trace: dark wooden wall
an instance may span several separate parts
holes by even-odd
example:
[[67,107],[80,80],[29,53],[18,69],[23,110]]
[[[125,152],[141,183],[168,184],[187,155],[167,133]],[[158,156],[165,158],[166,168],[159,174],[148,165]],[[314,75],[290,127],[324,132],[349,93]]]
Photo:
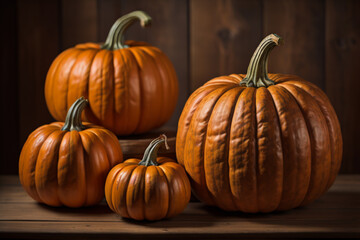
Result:
[[191,92],[208,80],[216,76],[234,73],[244,73],[252,53],[263,37],[270,33],[277,33],[284,38],[285,44],[273,51],[269,66],[270,72],[294,73],[318,85],[328,94],[341,122],[344,141],[344,149],[342,173],[360,173],[360,106],[360,80],[357,73],[360,68],[360,1],[351,0],[188,0],[41,0],[3,0],[1,4],[0,14],[1,40],[1,114],[0,173],[16,173],[18,157],[22,145],[30,133],[39,126],[52,121],[45,104],[43,90],[46,73],[53,59],[62,51],[78,43],[90,41],[100,42],[105,40],[108,31],[114,21],[123,14],[139,9],[146,11],[153,17],[153,23],[150,29],[142,29],[136,24],[127,32],[127,39],[147,41],[163,50],[174,63],[180,82],[180,97],[176,111],[167,125],[175,126],[185,101]]

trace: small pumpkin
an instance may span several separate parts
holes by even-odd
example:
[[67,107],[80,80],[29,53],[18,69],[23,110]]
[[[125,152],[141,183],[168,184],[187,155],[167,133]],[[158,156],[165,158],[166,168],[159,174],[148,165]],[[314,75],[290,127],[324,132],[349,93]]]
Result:
[[225,210],[249,212],[270,212],[276,210],[285,210],[308,204],[323,195],[333,183],[340,168],[342,156],[342,139],[340,126],[335,112],[325,93],[313,84],[297,76],[285,74],[267,74],[267,64],[270,51],[282,41],[279,36],[273,34],[266,37],[257,48],[250,62],[246,75],[236,74],[214,78],[195,91],[188,100],[179,119],[176,146],[177,159],[185,168],[189,175],[194,193],[201,200],[210,205],[215,205]]
[[111,210],[123,217],[139,220],[158,220],[172,217],[182,212],[190,200],[191,190],[190,183],[183,167],[170,158],[164,157],[157,157],[157,152],[161,144],[167,145],[165,134],[153,140],[146,149],[142,160],[133,158],[125,161],[115,166],[110,172],[106,180],[105,189],[105,194],[106,200]]
[[46,125],[40,127],[30,134],[21,151],[19,162],[19,176],[21,184],[30,196],[37,201],[52,206],[59,206],[64,205],[70,207],[75,207],[88,206],[96,204],[102,200],[104,196],[104,186],[106,177],[112,166],[122,162],[122,153],[120,145],[116,137],[113,133],[106,129],[87,123],[82,124],[80,119],[82,110],[87,104],[87,100],[80,98],[70,107],[65,122],[56,122]]
[[45,99],[50,113],[57,121],[64,121],[68,110],[72,102],[82,96],[88,99],[90,108],[85,109],[84,120],[103,126],[118,135],[126,135],[143,133],[163,125],[170,118],[177,103],[178,91],[178,81],[173,65],[166,55],[159,49],[144,42],[124,41],[124,31],[138,19],[143,27],[150,24],[152,18],[142,11],[135,11],[120,18],[114,23],[104,44],[90,43],[79,44],[63,52],[54,60],[47,74],[45,86]]

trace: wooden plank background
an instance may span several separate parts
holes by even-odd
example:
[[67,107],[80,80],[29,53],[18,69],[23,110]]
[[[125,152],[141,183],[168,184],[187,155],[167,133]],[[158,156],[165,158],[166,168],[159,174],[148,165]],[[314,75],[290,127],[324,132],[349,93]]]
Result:
[[327,93],[340,119],[344,141],[342,173],[360,173],[360,127],[358,123],[360,116],[360,96],[357,92],[360,88],[360,81],[356,77],[360,64],[360,1],[354,0],[337,1],[333,0],[188,0],[181,1],[173,0],[134,0],[130,1],[120,0],[3,0],[0,6],[0,23],[2,34],[0,47],[1,69],[1,100],[0,174],[17,173],[17,163],[21,147],[30,133],[39,126],[53,121],[46,107],[43,91],[46,74],[53,59],[61,52],[77,43],[92,41],[100,42],[104,41],[113,22],[123,14],[139,9],[147,12],[154,19],[151,28],[142,29],[136,24],[125,34],[128,39],[147,41],[163,50],[173,62],[179,79],[180,87],[179,101],[175,113],[167,125],[175,128],[183,106],[191,92],[213,77],[235,73],[245,73],[250,58],[259,41],[269,33],[277,33],[284,38],[285,44],[275,50],[270,58],[269,70],[273,72],[290,73],[298,75],[318,85]]

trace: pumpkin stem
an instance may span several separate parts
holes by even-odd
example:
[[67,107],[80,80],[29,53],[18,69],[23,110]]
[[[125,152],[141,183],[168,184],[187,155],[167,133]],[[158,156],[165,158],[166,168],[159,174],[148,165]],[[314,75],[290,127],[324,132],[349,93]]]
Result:
[[240,83],[240,85],[245,85],[248,87],[267,87],[276,83],[269,79],[267,72],[268,72],[267,66],[268,64],[268,60],[269,54],[274,47],[282,43],[282,38],[275,34],[271,34],[263,39],[255,51],[252,57],[248,67],[247,73],[244,79]]
[[138,165],[151,166],[157,166],[159,165],[157,161],[156,162],[158,150],[161,145],[160,144],[164,143],[165,146],[168,151],[169,147],[167,142],[167,138],[165,134],[162,134],[157,138],[152,141],[146,149],[144,153],[143,159],[140,161]]
[[81,131],[85,129],[86,127],[82,124],[81,117],[82,112],[86,105],[88,104],[88,100],[83,97],[81,97],[75,101],[70,108],[67,113],[67,114],[64,125],[61,129],[63,131],[71,131],[75,130],[76,131]]
[[124,33],[128,27],[132,24],[137,20],[140,20],[140,23],[142,27],[148,26],[151,22],[151,17],[144,12],[142,11],[134,11],[121,17],[115,22],[111,28],[107,38],[105,42],[101,47],[103,49],[113,50],[126,48],[130,47],[126,45],[124,43]]

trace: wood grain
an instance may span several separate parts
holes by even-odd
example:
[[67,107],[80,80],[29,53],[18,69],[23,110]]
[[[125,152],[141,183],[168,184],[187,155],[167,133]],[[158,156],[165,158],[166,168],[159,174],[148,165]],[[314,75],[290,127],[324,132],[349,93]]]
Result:
[[19,122],[18,101],[18,70],[17,63],[18,59],[17,44],[17,22],[16,15],[17,9],[16,2],[11,0],[6,1],[2,1],[2,6],[0,9],[0,27],[5,34],[0,38],[0,66],[1,78],[0,99],[1,103],[0,108],[0,112],[4,114],[0,119],[0,169],[0,174],[4,174],[14,173],[14,169],[17,169],[17,158],[19,150],[19,133],[18,126]]
[[259,239],[268,238],[321,238],[360,237],[360,175],[340,175],[329,192],[319,199],[306,207],[300,208],[285,212],[277,212],[269,214],[245,214],[238,212],[225,212],[215,208],[205,206],[201,203],[190,203],[183,213],[172,219],[153,222],[140,222],[123,219],[111,211],[104,201],[100,204],[93,207],[74,209],[61,207],[57,208],[44,206],[33,201],[19,185],[17,176],[0,176],[0,238],[52,239],[92,239],[96,238],[107,239],[140,239],[145,237],[149,239],[181,239],[186,238],[209,239],[228,239],[251,238]]
[[62,12],[61,21],[62,19],[61,28],[61,50],[64,50],[73,46],[80,43],[91,42],[97,42],[98,34],[97,28],[98,24],[97,11],[97,0],[79,0],[75,1],[71,0],[61,0],[61,14]]
[[222,1],[212,0],[194,0],[190,2],[190,49],[191,53],[190,62],[190,78],[191,84],[190,89],[193,91],[212,78],[223,75],[227,75],[235,73],[246,73],[247,68],[251,57],[258,44],[262,38],[261,28],[262,24],[261,1],[246,1],[226,0]]
[[324,1],[318,0],[306,0],[302,1],[292,0],[275,0],[273,1],[264,1],[264,23],[263,36],[273,33],[280,35],[284,40],[284,44],[273,51],[269,60],[269,72],[278,73],[287,73],[297,75],[315,84],[324,90],[325,86],[324,63],[325,65],[324,52],[324,45],[325,23],[324,10],[325,8]]
[[[19,94],[19,118],[20,146],[22,146],[28,135],[38,127],[52,121],[52,119],[47,109],[44,96],[44,86],[46,75],[51,63],[58,53],[59,49],[59,5],[58,1],[32,0],[33,1],[23,0],[17,1],[18,40],[18,44]],[[19,159],[16,156],[16,161]]]
[[344,147],[343,148],[343,160],[341,172],[348,173],[353,173],[360,172],[360,163],[359,159],[360,149],[360,142],[358,138],[360,135],[360,126],[357,121],[360,117],[360,110],[359,106],[360,100],[360,94],[356,93],[360,86],[360,81],[358,81],[358,71],[360,64],[360,18],[359,14],[360,6],[360,1],[327,1],[326,10],[326,91],[338,115],[342,129]]
[[105,42],[106,39],[110,29],[114,22],[122,15],[121,10],[121,1],[117,0],[98,0],[97,6],[98,14],[98,26],[97,24],[98,32],[98,42]]

